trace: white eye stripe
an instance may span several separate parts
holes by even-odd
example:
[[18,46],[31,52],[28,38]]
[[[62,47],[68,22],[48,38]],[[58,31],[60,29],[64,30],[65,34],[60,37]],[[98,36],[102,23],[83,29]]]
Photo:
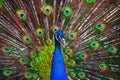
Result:
[[56,34],[55,36],[56,39],[60,44],[62,40],[63,43],[63,39],[61,39],[60,35],[59,38],[60,39],[59,41]]
[[55,35],[55,39],[56,38],[58,42],[60,42],[57,37],[57,35]]
[[59,35],[60,40],[62,40],[60,36]]
[[55,35],[55,37],[57,40],[58,41],[57,35]]
[[65,45],[65,39],[62,39],[62,40]]
[[59,42],[62,44],[66,42],[63,41],[65,40],[59,36],[60,40]]
[[64,39],[59,36],[60,41],[64,42]]
[[65,41],[62,37],[62,42],[66,42]]

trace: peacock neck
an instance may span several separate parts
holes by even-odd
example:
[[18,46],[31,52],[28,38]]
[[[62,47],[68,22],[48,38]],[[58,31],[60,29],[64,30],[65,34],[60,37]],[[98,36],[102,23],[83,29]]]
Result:
[[68,80],[68,79],[65,68],[64,60],[61,49],[60,44],[56,39],[55,42],[55,49],[53,55],[52,64],[51,73],[50,80]]
[[60,44],[55,38],[55,48],[57,48],[61,50]]

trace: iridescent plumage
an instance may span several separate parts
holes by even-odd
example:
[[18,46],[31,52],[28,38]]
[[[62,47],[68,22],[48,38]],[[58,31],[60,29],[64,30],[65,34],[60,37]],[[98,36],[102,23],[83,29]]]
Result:
[[[55,40],[52,38],[56,35],[56,31],[61,30],[65,33],[65,45],[60,46],[61,48],[60,54],[62,57],[62,63],[64,63],[64,71],[69,79],[70,80],[77,80],[82,79],[89,80],[87,79],[94,80],[120,80],[120,70],[120,0],[0,0],[0,80],[39,80],[50,80],[51,71],[52,65],[52,59],[54,56],[57,60],[59,56],[57,57],[53,54],[56,49],[55,45]],[[58,41],[62,44],[64,43],[64,41],[58,37]]]

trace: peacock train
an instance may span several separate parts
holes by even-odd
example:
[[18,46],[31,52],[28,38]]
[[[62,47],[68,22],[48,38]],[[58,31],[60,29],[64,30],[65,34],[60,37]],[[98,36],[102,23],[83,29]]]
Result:
[[0,80],[120,80],[120,0],[0,0]]

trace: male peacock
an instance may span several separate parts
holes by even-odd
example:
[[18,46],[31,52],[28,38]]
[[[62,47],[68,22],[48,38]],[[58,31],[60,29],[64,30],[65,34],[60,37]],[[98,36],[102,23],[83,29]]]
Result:
[[64,61],[61,50],[60,45],[61,44],[65,45],[63,44],[65,44],[64,38],[64,34],[61,30],[57,30],[56,33],[55,37],[54,35],[55,41],[55,49],[53,54],[52,67],[50,80],[68,80],[68,79],[65,68]]
[[[69,80],[110,80],[119,80],[120,78],[120,38],[120,0],[0,0],[0,80]],[[64,44],[64,46],[60,44]],[[65,37],[65,42],[64,40]]]

